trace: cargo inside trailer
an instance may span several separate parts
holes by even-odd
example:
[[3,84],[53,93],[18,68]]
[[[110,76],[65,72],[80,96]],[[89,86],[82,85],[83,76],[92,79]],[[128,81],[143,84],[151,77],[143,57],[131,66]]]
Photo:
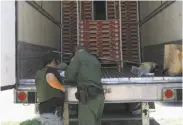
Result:
[[[49,50],[55,50],[72,53],[75,46],[79,43],[83,43],[87,46],[91,53],[95,54],[100,57],[113,59],[115,61],[103,61],[104,64],[112,64],[114,63],[123,66],[125,63],[116,63],[115,60],[126,60],[135,62],[148,61],[152,61],[162,65],[163,63],[164,44],[175,43],[181,43],[181,28],[182,24],[181,19],[182,14],[180,1],[139,1],[141,2],[133,1],[125,1],[121,2],[117,1],[101,1],[97,2],[87,1],[61,1],[63,2],[57,1],[52,2],[50,1],[20,1],[16,3],[17,9],[16,15],[17,25],[17,75],[18,79],[34,78],[35,71],[43,66],[42,57],[45,52]],[[69,62],[72,57],[68,55],[58,54],[61,61],[64,62]]]

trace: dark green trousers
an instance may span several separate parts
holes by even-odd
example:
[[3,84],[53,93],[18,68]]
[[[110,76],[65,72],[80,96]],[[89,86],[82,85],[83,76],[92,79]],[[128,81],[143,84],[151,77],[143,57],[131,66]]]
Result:
[[79,125],[101,125],[101,119],[104,107],[104,95],[102,94],[100,95],[99,95],[94,99],[88,101],[87,104],[81,104],[83,103],[79,102],[78,111],[79,109],[78,115],[79,121]]

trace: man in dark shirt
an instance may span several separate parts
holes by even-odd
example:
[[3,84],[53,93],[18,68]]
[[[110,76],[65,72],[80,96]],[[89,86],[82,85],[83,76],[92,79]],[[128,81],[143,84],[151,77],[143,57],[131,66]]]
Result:
[[57,55],[54,53],[48,53],[44,55],[44,63],[45,67],[42,69],[37,71],[35,81],[38,98],[39,104],[39,111],[41,115],[42,121],[42,123],[47,123],[51,125],[55,124],[55,122],[59,123],[59,120],[61,123],[61,119],[55,119],[59,117],[62,118],[63,112],[64,100],[65,94],[64,96],[65,91],[64,87],[62,84],[62,80],[58,71],[57,70],[57,63],[56,58],[57,60]]

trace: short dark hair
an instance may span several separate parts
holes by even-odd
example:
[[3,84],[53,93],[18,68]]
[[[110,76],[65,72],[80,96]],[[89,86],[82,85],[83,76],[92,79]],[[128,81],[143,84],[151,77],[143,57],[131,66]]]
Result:
[[87,46],[83,44],[80,44],[75,47],[75,51],[83,49],[83,50],[88,51],[88,50]]
[[76,51],[82,49],[86,49],[86,46],[83,44],[78,44],[80,45],[76,45],[75,50]]
[[58,57],[57,53],[52,52],[48,52],[44,54],[43,58],[44,66],[46,66],[46,65],[51,63],[53,60],[57,60],[58,58]]

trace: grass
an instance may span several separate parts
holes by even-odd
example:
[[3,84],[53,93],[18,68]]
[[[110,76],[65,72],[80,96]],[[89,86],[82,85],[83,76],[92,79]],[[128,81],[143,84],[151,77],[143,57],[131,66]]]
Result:
[[1,122],[0,125],[40,125],[41,124],[39,120],[35,119],[29,119],[31,120],[27,120],[20,122],[15,122],[11,121],[5,122]]

